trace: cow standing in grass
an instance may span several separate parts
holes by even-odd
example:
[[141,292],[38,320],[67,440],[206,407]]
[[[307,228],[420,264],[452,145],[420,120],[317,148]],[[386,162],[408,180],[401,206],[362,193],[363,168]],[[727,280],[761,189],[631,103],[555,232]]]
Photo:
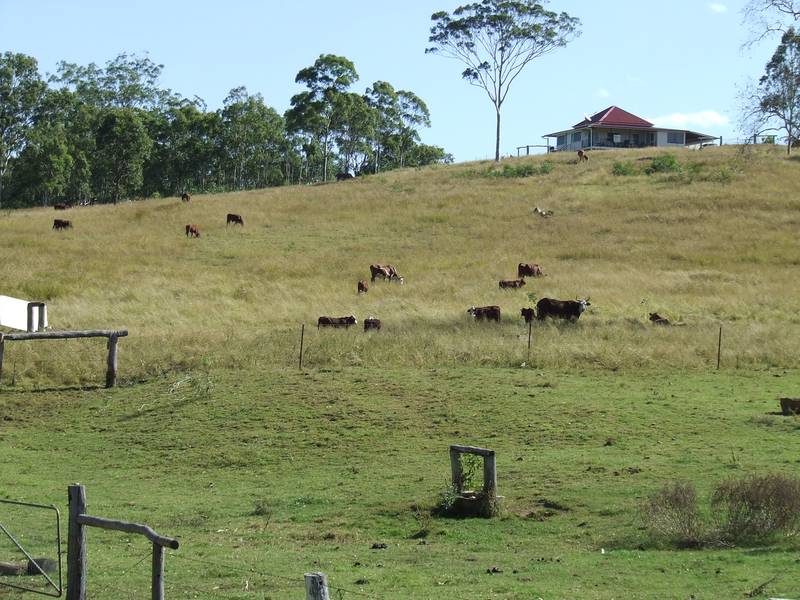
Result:
[[500,322],[501,318],[501,314],[500,307],[495,305],[490,306],[478,307],[473,306],[468,309],[467,313],[471,314],[475,320],[483,320]]
[[230,213],[228,212],[226,220],[226,227],[231,224],[240,224],[243,228],[244,224],[243,218],[241,215]]
[[547,298],[543,298],[537,303],[536,310],[536,315],[538,320],[543,320],[548,317],[564,319],[572,321],[577,321],[580,316],[590,304],[589,300],[566,300],[564,301]]
[[185,226],[186,236],[188,237],[199,238],[200,234],[198,226],[194,224],[188,224]]

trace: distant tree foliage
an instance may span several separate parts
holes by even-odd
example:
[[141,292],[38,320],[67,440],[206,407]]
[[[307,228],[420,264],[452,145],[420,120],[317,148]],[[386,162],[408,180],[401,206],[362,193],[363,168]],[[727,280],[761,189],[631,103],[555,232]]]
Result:
[[751,31],[750,39],[745,43],[745,47],[751,46],[775,34],[783,34],[800,19],[800,0],[749,0],[742,12],[745,23],[750,25]]
[[496,110],[496,137],[495,160],[500,160],[500,121],[501,109],[511,85],[529,62],[566,44],[579,33],[580,21],[564,12],[560,13],[545,10],[541,4],[532,0],[484,0],[455,8],[452,15],[443,10],[430,16],[433,23],[428,41],[433,45],[424,51],[459,60],[467,67],[461,76],[471,84],[484,89]]
[[250,94],[244,86],[232,89],[219,110],[209,111],[200,98],[185,99],[158,84],[163,68],[146,57],[122,54],[100,67],[93,63],[85,66],[62,62],[47,82],[41,78],[35,58],[8,52],[0,55],[0,206],[20,207],[60,203],[73,204],[86,201],[113,202],[135,197],[174,196],[186,191],[207,192],[250,189],[304,182],[327,181],[336,172],[370,173],[393,168],[452,161],[442,148],[420,144],[418,128],[431,124],[426,106],[412,92],[396,91],[386,82],[381,89],[387,98],[385,104],[376,103],[368,90],[362,95],[351,89],[359,77],[352,62],[343,56],[323,55],[311,66],[300,71],[295,80],[307,89],[292,98],[290,110],[283,116],[267,105],[260,94]]

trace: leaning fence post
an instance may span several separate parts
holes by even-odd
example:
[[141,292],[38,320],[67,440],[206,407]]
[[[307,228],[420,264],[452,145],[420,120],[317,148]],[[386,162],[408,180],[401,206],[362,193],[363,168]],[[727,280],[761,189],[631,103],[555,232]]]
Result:
[[86,574],[87,570],[86,557],[86,543],[84,526],[78,522],[78,517],[85,513],[86,507],[85,487],[79,484],[75,484],[68,487],[69,512],[67,557],[67,589],[66,600],[85,600],[86,588]]
[[164,600],[164,556],[163,545],[153,542],[152,569],[152,585],[151,600]]
[[116,334],[109,335],[108,344],[107,368],[106,379],[106,387],[110,388],[115,386],[117,374],[117,346],[118,338]]
[[329,596],[327,578],[323,573],[307,573],[303,576],[305,577],[306,593],[306,600],[329,600]]

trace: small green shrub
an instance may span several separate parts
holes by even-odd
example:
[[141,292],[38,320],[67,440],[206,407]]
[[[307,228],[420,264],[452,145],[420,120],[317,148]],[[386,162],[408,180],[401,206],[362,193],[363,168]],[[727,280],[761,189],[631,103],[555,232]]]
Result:
[[665,154],[653,158],[649,166],[644,169],[647,174],[676,172],[680,170],[680,166],[675,156],[671,154]]
[[539,169],[539,174],[544,175],[549,174],[553,169],[553,164],[550,160],[545,160],[541,165]]
[[660,490],[649,497],[643,504],[641,508],[641,513],[645,526],[654,540],[664,540],[680,547],[691,547],[700,545],[704,538],[704,527],[698,510],[696,493],[693,485],[689,482],[676,482],[669,484],[665,484]]
[[631,176],[639,174],[638,168],[636,164],[630,161],[614,161],[612,168],[612,174],[616,176]]

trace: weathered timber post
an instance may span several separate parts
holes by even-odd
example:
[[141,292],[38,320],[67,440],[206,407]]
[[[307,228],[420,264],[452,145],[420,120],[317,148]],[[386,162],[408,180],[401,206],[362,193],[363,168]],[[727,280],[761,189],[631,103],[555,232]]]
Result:
[[[449,511],[462,516],[474,516],[491,517],[499,515],[501,511],[500,501],[502,497],[497,496],[496,455],[494,450],[469,446],[450,445],[450,454],[452,477],[452,484],[457,497]],[[480,455],[483,459],[483,486],[480,491],[470,490],[465,490],[464,474],[461,459],[462,454]]]
[[450,453],[451,468],[452,480],[452,485],[457,493],[461,493],[463,490],[463,476],[462,467],[460,459],[460,453],[454,446],[450,446]]
[[530,362],[531,339],[532,337],[532,321],[529,322],[528,343],[528,353],[527,358],[529,364]]
[[300,351],[299,354],[299,369],[302,370],[303,347],[304,337],[304,324],[302,324],[301,327]]
[[717,365],[717,370],[721,369],[720,368],[721,352],[722,327],[720,324],[719,333],[718,344]]
[[67,559],[67,589],[66,600],[85,600],[86,588],[86,542],[84,526],[79,522],[78,517],[85,513],[86,506],[85,487],[79,484],[75,484],[68,487],[69,513]]
[[163,546],[153,542],[152,571],[151,600],[164,600],[164,557]]
[[117,346],[118,338],[116,334],[109,335],[107,347],[108,347],[106,383],[106,388],[110,388],[115,386],[117,374],[118,357]]
[[306,593],[306,600],[329,600],[329,595],[327,577],[322,573],[307,573],[303,576],[305,577]]
[[4,351],[4,347],[5,341],[3,332],[0,332],[0,379],[2,378],[3,364]]
[[497,484],[496,471],[496,456],[494,451],[491,451],[491,453],[484,456],[483,467],[483,474],[484,478],[483,485],[483,492],[492,496],[496,495]]

